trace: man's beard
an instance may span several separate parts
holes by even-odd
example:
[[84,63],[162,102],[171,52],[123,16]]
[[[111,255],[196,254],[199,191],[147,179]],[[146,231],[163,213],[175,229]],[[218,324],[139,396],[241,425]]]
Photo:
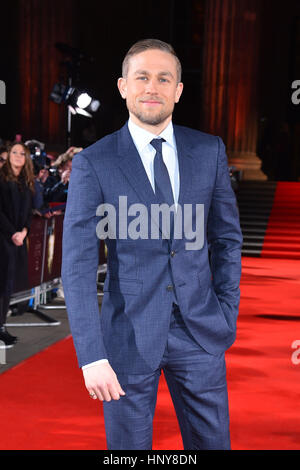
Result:
[[132,114],[141,122],[148,125],[157,126],[164,122],[172,113],[172,111],[162,111],[155,115],[151,115],[151,113],[147,114],[149,113],[144,112],[134,109],[135,110],[131,110]]

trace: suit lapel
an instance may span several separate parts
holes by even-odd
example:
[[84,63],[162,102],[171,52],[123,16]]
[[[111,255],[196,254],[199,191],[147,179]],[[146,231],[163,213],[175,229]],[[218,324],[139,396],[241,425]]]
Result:
[[[180,224],[180,219],[175,218],[175,225],[183,237],[183,230],[184,204],[186,201],[186,193],[188,189],[192,186],[193,182],[193,159],[191,155],[191,151],[189,143],[180,128],[174,125],[174,131],[176,143],[178,160],[179,172],[179,179],[180,183],[178,200],[178,204],[181,208],[182,214],[182,220]],[[177,245],[180,244],[180,239],[173,238],[172,243],[173,249],[176,249]],[[177,226],[177,222],[179,225]]]
[[185,196],[187,189],[191,187],[193,183],[193,162],[192,151],[189,143],[186,137],[180,129],[176,126],[174,126],[174,131],[176,143],[178,159],[179,171],[180,184],[178,202],[182,207],[185,201]]
[[118,153],[122,158],[119,159],[119,167],[126,177],[129,183],[133,188],[139,197],[145,204],[148,208],[152,203],[157,203],[155,195],[143,165],[142,161],[129,132],[127,123],[120,131],[118,141]]

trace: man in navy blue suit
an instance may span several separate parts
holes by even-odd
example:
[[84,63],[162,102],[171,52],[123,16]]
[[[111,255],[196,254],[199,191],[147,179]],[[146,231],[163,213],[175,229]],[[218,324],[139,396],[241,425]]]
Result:
[[[129,110],[129,119],[122,129],[105,137],[84,150],[74,158],[64,224],[62,277],[70,324],[79,364],[83,372],[86,387],[91,397],[103,401],[107,449],[152,449],[152,427],[159,377],[163,369],[175,408],[185,449],[230,449],[229,419],[225,360],[224,353],[234,343],[239,303],[242,239],[236,202],[231,186],[224,145],[221,138],[172,124],[172,112],[182,93],[181,65],[172,47],[161,40],[141,40],[130,48],[123,62],[122,77],[118,81],[118,88]],[[99,255],[99,238],[105,239],[108,252],[108,269],[100,314],[98,308],[96,277]]]

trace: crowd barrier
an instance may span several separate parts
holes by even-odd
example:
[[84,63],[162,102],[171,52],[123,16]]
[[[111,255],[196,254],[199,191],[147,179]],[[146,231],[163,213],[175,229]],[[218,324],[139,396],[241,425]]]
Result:
[[[27,238],[28,258],[28,280],[24,279],[24,285],[19,287],[18,291],[13,293],[9,306],[19,305],[27,302],[26,311],[32,313],[42,321],[38,323],[22,323],[18,321],[17,323],[6,323],[7,326],[55,326],[61,323],[39,310],[39,306],[45,309],[50,309],[65,308],[64,304],[48,305],[47,293],[61,287],[62,239],[64,214],[56,215],[49,219],[34,215],[32,219],[30,231]],[[98,273],[106,273],[106,256],[103,240],[100,241],[99,264]],[[103,284],[99,281],[99,286]]]

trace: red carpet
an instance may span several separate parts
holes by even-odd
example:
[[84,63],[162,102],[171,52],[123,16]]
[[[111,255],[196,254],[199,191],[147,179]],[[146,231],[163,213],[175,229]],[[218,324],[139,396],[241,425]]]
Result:
[[[293,351],[291,345],[294,340],[300,339],[300,288],[300,277],[299,262],[290,260],[251,258],[243,258],[242,297],[236,342],[227,354],[232,444],[232,449],[300,449],[300,366],[292,363],[291,358]],[[77,367],[72,340],[68,337],[4,373],[0,375],[0,420],[2,424],[1,449],[71,449],[105,449],[104,427],[100,403],[90,399],[85,389],[81,373]],[[182,449],[180,434],[164,379],[161,379],[154,425],[154,449],[171,450]]]
[[278,182],[277,185],[272,209],[269,220],[261,254],[261,257],[300,259],[300,183],[295,182]]
[[300,364],[293,364],[291,359],[296,350],[291,347],[293,342],[300,339],[300,267],[298,261],[276,259],[244,258],[241,291],[242,298],[238,326],[237,340],[227,354],[232,446],[235,449],[271,449],[296,450],[300,449],[300,409],[299,405],[300,389]]

